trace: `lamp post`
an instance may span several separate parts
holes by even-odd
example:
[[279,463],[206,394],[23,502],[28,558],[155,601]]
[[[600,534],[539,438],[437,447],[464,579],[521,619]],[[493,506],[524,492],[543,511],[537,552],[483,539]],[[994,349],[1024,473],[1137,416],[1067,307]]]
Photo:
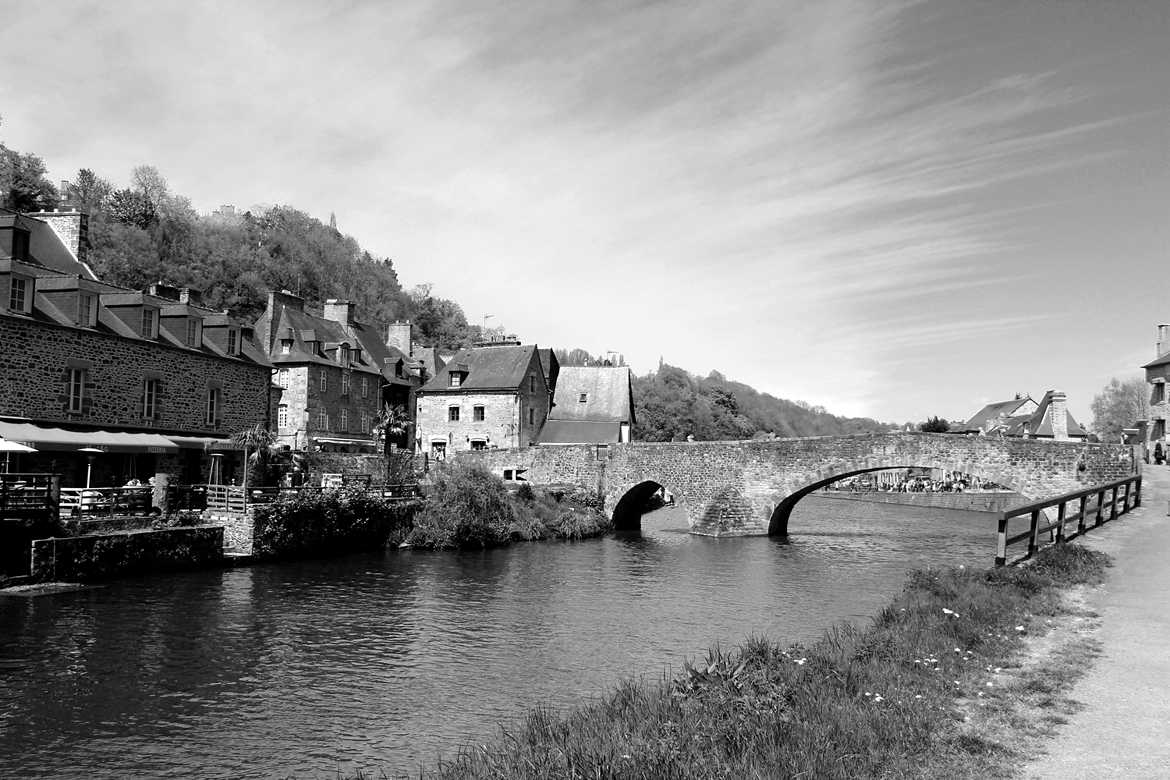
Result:
[[85,447],[78,450],[79,452],[86,453],[87,464],[86,481],[85,487],[88,489],[91,485],[92,466],[96,455],[102,453],[103,450],[92,447]]
[[495,318],[493,314],[483,314],[483,322],[481,330],[481,337],[486,339],[487,320],[491,318]]

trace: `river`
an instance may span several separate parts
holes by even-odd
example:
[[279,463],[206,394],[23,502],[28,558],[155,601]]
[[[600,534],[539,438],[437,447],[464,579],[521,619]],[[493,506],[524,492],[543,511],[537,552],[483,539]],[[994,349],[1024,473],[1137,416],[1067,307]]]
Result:
[[80,591],[38,596],[0,596],[0,777],[331,777],[361,769],[393,775],[417,770],[465,744],[490,739],[498,723],[536,704],[566,707],[631,674],[657,680],[716,643],[732,647],[754,632],[785,642],[811,642],[837,620],[866,621],[899,590],[909,568],[948,562],[988,566],[994,557],[994,515],[809,498],[793,512],[788,543],[766,538],[712,539],[688,535],[681,517],[666,510],[646,517],[641,537],[527,544],[484,552],[432,553],[404,551],[128,580]]

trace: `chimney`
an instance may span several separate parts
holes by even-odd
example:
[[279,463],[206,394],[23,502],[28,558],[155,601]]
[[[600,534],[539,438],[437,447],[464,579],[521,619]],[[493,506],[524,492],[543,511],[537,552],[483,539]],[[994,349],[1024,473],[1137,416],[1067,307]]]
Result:
[[304,311],[304,299],[294,294],[287,290],[278,291],[269,291],[267,310],[274,313],[277,307],[285,307],[293,309],[297,311]]
[[412,323],[408,320],[396,321],[390,324],[387,329],[386,344],[397,349],[410,358],[412,354]]
[[157,297],[177,302],[180,301],[180,292],[179,288],[161,282],[157,282],[151,284],[147,289],[148,294]]
[[188,287],[184,287],[179,290],[178,299],[180,303],[195,305],[201,305],[202,303],[201,293]]
[[1161,357],[1170,351],[1170,324],[1159,324],[1157,327],[1156,357]]
[[354,306],[352,302],[347,300],[329,299],[325,303],[323,309],[323,318],[341,324],[349,335],[353,336],[353,312]]
[[89,249],[88,228],[88,216],[78,210],[71,207],[65,207],[52,211],[44,211],[28,214],[30,216],[48,223],[53,231],[79,262],[86,263]]
[[1065,392],[1058,390],[1049,390],[1050,396],[1049,413],[1054,440],[1069,440],[1068,427],[1067,401]]

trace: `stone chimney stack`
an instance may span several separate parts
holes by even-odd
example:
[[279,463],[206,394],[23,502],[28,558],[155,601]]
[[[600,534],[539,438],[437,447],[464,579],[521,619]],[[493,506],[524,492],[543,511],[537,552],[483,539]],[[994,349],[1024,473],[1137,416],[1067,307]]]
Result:
[[1161,357],[1170,352],[1170,324],[1160,324],[1157,326],[1156,357]]
[[1062,390],[1051,390],[1049,412],[1054,440],[1062,441],[1069,440],[1068,427],[1067,401],[1066,394]]
[[412,323],[408,320],[403,321],[396,321],[388,326],[386,341],[387,345],[398,349],[408,357],[412,355],[413,338]]
[[89,244],[88,233],[88,215],[72,207],[64,207],[51,211],[44,211],[28,214],[30,216],[48,223],[53,231],[79,262],[83,263],[87,262]]
[[350,300],[330,299],[325,302],[323,309],[323,318],[341,324],[348,335],[353,336],[354,332],[354,305]]

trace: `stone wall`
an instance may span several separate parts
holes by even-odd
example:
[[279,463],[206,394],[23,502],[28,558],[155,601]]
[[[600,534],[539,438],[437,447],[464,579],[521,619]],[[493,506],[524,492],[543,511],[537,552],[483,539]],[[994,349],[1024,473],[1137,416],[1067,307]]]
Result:
[[34,581],[94,581],[139,574],[149,574],[217,565],[223,558],[223,529],[219,527],[189,527],[155,530],[144,530],[61,538],[33,540],[31,572]]
[[[148,428],[177,431],[192,435],[222,435],[266,422],[271,369],[240,359],[222,357],[156,342],[149,342],[11,316],[0,317],[0,413],[47,421]],[[67,381],[69,368],[84,368],[86,373],[83,409],[79,414],[68,412]],[[157,418],[150,420],[142,418],[144,380],[158,379]],[[222,389],[218,421],[210,427],[206,422],[207,397],[210,386]]]
[[476,459],[501,477],[506,470],[523,470],[520,476],[535,484],[571,482],[604,493],[606,508],[618,526],[637,527],[645,500],[662,486],[687,510],[693,533],[716,535],[786,534],[788,517],[796,503],[807,494],[841,478],[882,469],[926,467],[975,475],[998,483],[1029,499],[1043,499],[1136,474],[1139,466],[1130,448],[1113,445],[919,433],[893,433],[764,441],[619,444],[600,452],[593,446],[540,447],[459,455]]
[[1001,513],[1010,507],[1027,503],[1028,499],[1013,492],[919,492],[913,493],[891,492],[864,492],[830,491],[812,494],[819,498],[887,504],[950,510]]
[[374,483],[385,482],[387,470],[386,456],[379,454],[314,452],[307,456],[309,469],[306,484],[316,486],[321,484],[321,474],[328,473],[351,475],[370,475]]
[[607,448],[592,445],[562,447],[540,446],[509,450],[494,450],[456,453],[454,459],[458,462],[480,464],[502,479],[509,477],[538,485],[573,484],[588,490],[604,493],[605,474],[609,453]]

